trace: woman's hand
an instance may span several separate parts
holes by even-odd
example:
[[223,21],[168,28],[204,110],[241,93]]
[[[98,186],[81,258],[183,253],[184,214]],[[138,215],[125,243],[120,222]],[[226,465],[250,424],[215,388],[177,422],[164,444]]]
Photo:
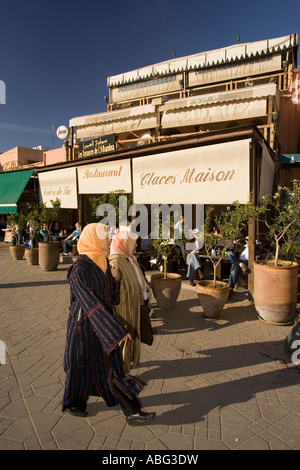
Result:
[[112,275],[113,276],[115,280],[119,281],[120,279],[120,274],[117,268],[113,267],[111,267],[111,271]]
[[132,340],[132,338],[129,332],[120,342],[120,345],[124,340],[125,342],[128,338],[128,340]]

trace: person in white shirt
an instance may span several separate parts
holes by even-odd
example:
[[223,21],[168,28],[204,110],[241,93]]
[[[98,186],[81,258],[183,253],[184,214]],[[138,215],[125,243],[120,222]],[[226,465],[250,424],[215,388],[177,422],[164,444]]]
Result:
[[71,248],[74,241],[76,241],[76,243],[79,239],[81,227],[81,225],[77,222],[75,225],[76,228],[75,229],[63,242],[63,254],[64,256],[68,256],[68,248]]
[[195,228],[192,232],[195,239],[195,250],[188,253],[186,261],[188,265],[187,272],[187,277],[190,281],[190,285],[195,286],[194,280],[200,280],[204,278],[203,272],[204,268],[201,262],[199,254],[201,249],[203,245],[199,238],[200,230]]
[[237,277],[239,272],[241,271],[245,274],[250,272],[249,268],[248,267],[248,261],[249,257],[248,252],[248,244],[249,238],[247,235],[245,238],[245,242],[244,249],[239,257],[231,251],[230,250],[225,253],[225,254],[227,258],[231,263],[231,269],[229,278],[228,283],[230,285],[231,291],[232,291],[236,283]]

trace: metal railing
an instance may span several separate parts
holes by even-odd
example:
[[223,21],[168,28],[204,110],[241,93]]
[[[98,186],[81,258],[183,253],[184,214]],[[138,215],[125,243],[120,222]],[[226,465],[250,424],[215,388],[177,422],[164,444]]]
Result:
[[[142,138],[124,139],[118,139],[117,144],[117,150],[128,148],[133,148],[137,146],[147,144],[164,141],[174,138],[184,137],[199,134],[203,135],[210,130],[203,130],[199,132],[196,131],[171,135],[166,135],[152,136],[152,138],[140,139]],[[272,124],[258,125],[256,126],[262,133],[267,143],[268,143],[272,149],[274,145],[275,133],[275,127],[274,123],[270,123]]]

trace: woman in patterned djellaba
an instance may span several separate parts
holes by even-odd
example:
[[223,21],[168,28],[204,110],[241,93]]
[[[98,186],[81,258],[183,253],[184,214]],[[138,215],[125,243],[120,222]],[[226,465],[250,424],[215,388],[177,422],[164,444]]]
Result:
[[83,230],[77,246],[79,254],[77,259],[68,271],[68,278],[70,285],[70,312],[68,322],[67,339],[64,360],[64,367],[66,374],[66,381],[62,407],[62,411],[67,411],[76,416],[85,417],[87,413],[87,403],[89,396],[101,396],[108,407],[120,404],[128,424],[135,425],[146,423],[155,417],[155,413],[143,410],[138,396],[142,389],[142,385],[138,381],[124,373],[119,345],[123,341],[131,338],[125,326],[114,317],[114,305],[117,301],[118,293],[118,281],[112,277],[118,278],[117,270],[111,270],[104,252],[109,250],[110,242],[106,225],[95,223],[86,226]]

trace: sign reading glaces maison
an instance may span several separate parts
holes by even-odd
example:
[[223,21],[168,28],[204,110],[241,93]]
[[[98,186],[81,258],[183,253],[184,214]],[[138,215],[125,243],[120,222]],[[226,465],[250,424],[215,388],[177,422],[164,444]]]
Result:
[[163,202],[170,204],[230,204],[237,199],[241,203],[247,203],[250,189],[249,169],[250,161],[250,146],[251,138],[238,141],[227,142],[174,151],[133,159],[133,193],[135,203],[145,204],[150,203],[159,204]]

